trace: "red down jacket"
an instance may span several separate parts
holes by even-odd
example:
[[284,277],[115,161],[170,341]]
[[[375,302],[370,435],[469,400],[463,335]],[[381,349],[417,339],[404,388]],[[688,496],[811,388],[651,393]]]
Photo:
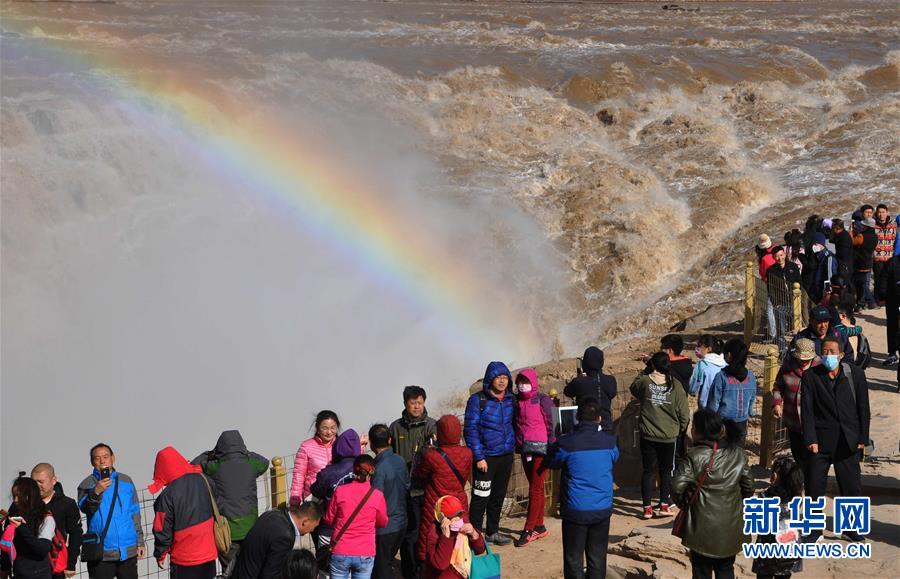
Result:
[[[468,504],[465,486],[459,480],[438,450],[430,448],[424,451],[414,469],[412,476],[426,481],[423,509],[421,520],[417,553],[418,559],[424,561],[426,556],[426,544],[435,544],[437,537],[430,537],[436,533],[433,513],[435,504],[441,496],[450,495],[459,499],[465,510],[464,519],[468,522]],[[462,429],[459,419],[451,415],[444,415],[437,423],[437,447],[444,451],[465,481],[469,479],[472,468],[472,453],[470,449],[460,445]]]
[[191,465],[175,448],[167,447],[157,454],[153,477],[154,481],[149,487],[150,492],[158,492],[160,488],[165,487],[154,503],[155,516],[153,525],[154,541],[154,557],[163,562],[167,554],[174,565],[190,566],[216,560],[218,554],[213,531],[214,525],[211,498],[199,466]]

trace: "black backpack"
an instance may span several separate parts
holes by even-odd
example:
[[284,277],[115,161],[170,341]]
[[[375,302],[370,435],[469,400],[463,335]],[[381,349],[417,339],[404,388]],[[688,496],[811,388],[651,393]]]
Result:
[[855,364],[860,368],[864,370],[868,368],[871,362],[871,352],[868,340],[867,339],[864,334],[859,334],[857,341],[857,349],[855,359]]

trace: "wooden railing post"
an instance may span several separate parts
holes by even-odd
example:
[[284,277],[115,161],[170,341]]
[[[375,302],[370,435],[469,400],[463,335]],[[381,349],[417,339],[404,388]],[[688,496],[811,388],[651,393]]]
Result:
[[755,290],[754,265],[752,261],[748,261],[746,265],[745,280],[744,320],[744,341],[748,346],[751,344],[754,333],[755,311],[754,313],[755,299]]
[[270,469],[271,489],[271,503],[270,508],[277,508],[283,506],[287,503],[287,495],[286,470],[284,466],[283,457],[277,456],[271,460],[272,465]]
[[802,302],[802,295],[800,283],[794,283],[792,288],[793,316],[793,329],[795,333],[800,331],[803,329]]
[[770,346],[766,354],[763,379],[762,419],[760,441],[760,465],[770,469],[773,459],[774,431],[775,421],[772,408],[774,399],[773,394],[774,383],[778,372],[779,349],[775,346]]

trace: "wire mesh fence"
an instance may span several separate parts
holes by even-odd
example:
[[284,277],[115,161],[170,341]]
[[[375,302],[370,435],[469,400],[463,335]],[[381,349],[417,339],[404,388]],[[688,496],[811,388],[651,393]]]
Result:
[[766,281],[759,277],[753,264],[748,262],[746,288],[745,341],[777,346],[782,360],[794,335],[809,324],[809,313],[813,304],[805,290],[797,283],[789,286],[780,276],[770,275]]

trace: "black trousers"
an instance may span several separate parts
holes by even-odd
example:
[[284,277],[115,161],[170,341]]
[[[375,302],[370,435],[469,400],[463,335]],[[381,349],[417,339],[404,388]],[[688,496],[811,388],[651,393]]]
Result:
[[666,505],[671,503],[670,491],[671,479],[675,466],[674,461],[676,449],[676,442],[659,442],[647,440],[642,436],[640,440],[640,447],[643,469],[641,481],[641,489],[644,508],[652,505],[655,477],[659,475],[660,503]]
[[222,576],[226,579],[230,577],[234,570],[242,541],[232,541],[231,547],[227,553],[219,555],[219,561],[222,571]]
[[210,562],[194,565],[187,566],[172,564],[170,566],[169,574],[171,579],[214,579],[216,572],[216,561],[210,561]]
[[755,579],[789,579],[792,575],[792,573],[788,573],[784,575],[775,575],[757,574]]
[[803,441],[803,437],[802,433],[792,431],[788,430],[791,453],[794,460],[802,469],[804,476],[805,485],[808,493],[808,470],[809,452]]
[[[492,535],[499,530],[500,513],[506,494],[512,468],[514,455],[512,453],[504,455],[485,458],[488,466],[487,472],[483,472],[473,465],[473,481],[470,511],[470,520],[473,526],[480,531],[484,529],[485,534]],[[483,527],[485,511],[487,512],[487,524]]]
[[407,495],[407,525],[406,532],[399,547],[402,575],[404,579],[418,579],[421,565],[417,555],[420,525],[424,500],[424,493],[415,496]]
[[393,570],[392,564],[399,550],[401,542],[405,539],[406,528],[392,533],[376,535],[376,552],[373,572],[371,576],[374,579],[393,579],[395,576]]
[[876,261],[873,265],[874,289],[874,296],[877,302],[885,302],[887,294],[888,262],[884,261],[880,262]]
[[727,435],[730,441],[744,449],[746,443],[747,427],[747,422],[746,420],[739,422],[728,420],[723,420]]
[[806,486],[806,494],[815,499],[825,495],[829,468],[833,464],[839,489],[841,496],[861,496],[861,475],[860,464],[861,452],[854,443],[852,448],[841,433],[837,448],[832,452],[824,452],[820,449],[818,453],[809,455],[808,473],[809,477]]
[[123,561],[105,561],[89,563],[87,565],[89,577],[92,579],[137,579],[138,575],[137,564],[137,557],[133,557]]
[[714,574],[716,579],[734,579],[734,568],[735,556],[720,559],[707,557],[691,551],[690,555],[692,567],[692,579],[712,579]]
[[[584,525],[562,520],[562,532],[564,556],[564,579],[605,579],[608,541],[609,536],[610,518],[606,518],[601,522],[590,525]],[[587,561],[587,571],[585,572],[585,557]]]

